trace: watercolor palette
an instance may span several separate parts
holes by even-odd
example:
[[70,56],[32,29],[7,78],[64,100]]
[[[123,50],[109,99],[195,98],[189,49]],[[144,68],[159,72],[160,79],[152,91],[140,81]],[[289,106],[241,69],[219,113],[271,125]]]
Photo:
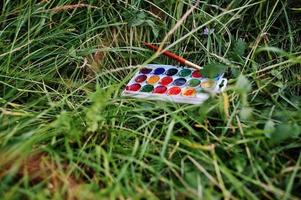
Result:
[[122,94],[124,96],[130,96],[138,98],[142,98],[154,100],[162,100],[180,103],[198,104],[202,103],[209,98],[210,94],[215,94],[221,92],[225,88],[227,83],[227,79],[223,78],[223,75],[219,75],[213,79],[209,79],[202,76],[201,70],[197,70],[190,68],[173,66],[171,65],[163,65],[151,64],[141,68],[134,76],[127,85],[125,89]]

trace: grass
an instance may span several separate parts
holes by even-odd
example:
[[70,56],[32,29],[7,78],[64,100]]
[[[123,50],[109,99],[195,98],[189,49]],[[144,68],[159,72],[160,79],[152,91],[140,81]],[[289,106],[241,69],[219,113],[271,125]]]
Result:
[[[4,0],[0,6],[0,176],[0,199],[300,199],[301,177],[301,145],[300,134],[301,130],[300,93],[301,89],[300,2],[273,0],[224,1],[220,0],[202,1],[186,18],[182,18],[195,2],[183,1],[100,1],[94,0],[77,2],[69,0]],[[172,60],[153,54],[142,45],[143,40],[161,45],[202,65],[217,63],[227,66],[226,76],[230,79],[227,89],[223,94],[212,98],[203,105],[190,105],[124,98],[119,94],[140,64],[145,62],[175,64]],[[204,28],[212,29],[212,34],[204,35]]]

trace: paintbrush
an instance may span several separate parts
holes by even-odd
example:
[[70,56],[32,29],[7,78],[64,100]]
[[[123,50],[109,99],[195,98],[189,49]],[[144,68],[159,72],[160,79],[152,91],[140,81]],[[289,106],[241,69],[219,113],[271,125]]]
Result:
[[[170,58],[175,60],[184,65],[195,68],[196,69],[202,69],[202,67],[185,59],[185,58],[179,56],[171,52],[166,50],[167,51],[163,51],[162,54],[165,55]],[[151,49],[155,51],[159,51],[159,47],[146,42],[144,42],[144,45]]]

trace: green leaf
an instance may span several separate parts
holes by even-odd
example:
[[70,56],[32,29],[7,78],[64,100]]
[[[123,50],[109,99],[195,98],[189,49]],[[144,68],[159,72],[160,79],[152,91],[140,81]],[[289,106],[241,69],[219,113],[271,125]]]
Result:
[[159,34],[159,29],[158,28],[153,21],[149,20],[144,21],[150,26],[155,37],[157,38]]
[[55,128],[55,130],[61,133],[64,133],[65,136],[71,139],[76,139],[77,141],[80,137],[81,131],[81,127],[79,124],[81,123],[76,117],[75,118],[73,113],[65,111],[62,111],[57,117],[57,118],[52,124],[53,128]]
[[237,78],[240,74],[240,70],[237,68],[230,68],[231,72],[233,77]]
[[252,110],[253,112],[252,108],[248,107],[243,107],[240,112],[239,115],[240,113],[240,118],[243,120],[249,120],[247,119],[251,118],[252,114]]
[[241,38],[237,40],[234,45],[234,51],[237,55],[242,56],[244,55],[246,48],[246,44]]
[[105,108],[106,107],[108,102],[109,102],[110,96],[113,91],[112,88],[107,89],[109,90],[104,90],[99,88],[97,91],[92,94],[90,98],[91,98],[92,103],[91,106],[87,109],[86,114],[86,122],[88,127],[88,131],[94,132],[95,131],[98,129],[98,123],[105,119],[104,118],[102,114],[102,112]]
[[76,49],[72,46],[69,50],[69,55],[73,58],[77,58],[77,56]]
[[294,123],[295,124],[284,123],[284,124],[277,125],[275,130],[271,135],[271,142],[275,144],[281,143],[282,142],[288,139],[292,138],[296,138],[300,135],[301,131],[301,127],[298,124]]
[[132,17],[129,21],[129,25],[133,27],[142,25],[145,21],[146,17],[145,13],[141,12],[137,14]]
[[268,120],[265,124],[264,129],[264,134],[267,136],[265,137],[269,137],[270,138],[272,133],[275,131],[275,124],[272,120]]
[[219,75],[225,72],[227,68],[227,66],[223,64],[219,63],[213,63],[203,66],[202,74],[206,77],[209,78],[214,78]]
[[145,26],[150,26],[155,37],[157,38],[159,34],[159,30],[157,25],[150,19],[152,18],[147,17],[147,15],[145,13],[141,12],[136,14],[135,14],[131,17],[129,21],[129,25],[133,27],[147,25]]
[[247,92],[251,90],[251,85],[249,81],[244,75],[240,75],[237,80],[235,88],[240,92]]
[[245,157],[242,155],[236,155],[236,157],[235,155],[231,161],[230,161],[234,166],[239,173],[243,172],[245,168],[247,163]]

